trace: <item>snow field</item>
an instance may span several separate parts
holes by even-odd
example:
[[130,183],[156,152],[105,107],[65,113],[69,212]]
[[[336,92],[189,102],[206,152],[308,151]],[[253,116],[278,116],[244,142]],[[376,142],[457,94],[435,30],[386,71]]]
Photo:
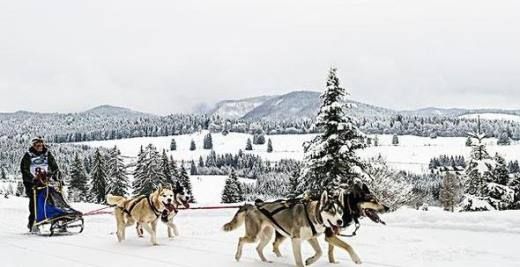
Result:
[[[427,172],[430,159],[442,155],[462,155],[469,158],[470,148],[465,146],[466,138],[462,137],[440,137],[433,139],[428,137],[406,136],[399,136],[399,145],[395,146],[391,144],[392,135],[378,135],[380,145],[376,147],[372,146],[358,152],[361,157],[366,158],[376,157],[380,155],[384,157],[390,166],[399,169],[419,173]],[[159,150],[166,149],[175,160],[197,161],[201,155],[204,159],[211,151],[202,149],[203,136],[208,132],[204,131],[196,134],[164,137],[149,137],[102,141],[94,141],[81,143],[95,147],[112,147],[117,144],[124,156],[135,158],[141,145],[154,144]],[[315,134],[299,135],[268,135],[265,140],[272,139],[274,152],[266,153],[267,145],[253,145],[253,151],[244,151],[247,138],[252,139],[252,135],[239,133],[230,133],[226,136],[219,134],[212,134],[214,149],[218,154],[229,153],[236,154],[240,148],[246,153],[252,153],[258,155],[267,160],[276,161],[289,158],[299,160],[303,159],[303,143],[312,139]],[[489,153],[493,155],[498,152],[508,160],[520,160],[520,143],[514,143],[509,146],[497,146],[494,138],[486,139]],[[177,145],[177,151],[169,151],[171,138],[175,138]],[[197,143],[197,150],[190,151],[189,146],[192,139]]]

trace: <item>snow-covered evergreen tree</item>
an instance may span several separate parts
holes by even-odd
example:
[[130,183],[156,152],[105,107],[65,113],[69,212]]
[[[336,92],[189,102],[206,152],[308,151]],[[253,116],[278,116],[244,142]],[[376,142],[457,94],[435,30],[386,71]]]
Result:
[[397,135],[393,135],[392,138],[392,145],[398,145],[399,143],[399,139]]
[[465,143],[465,146],[470,147],[472,146],[472,141],[471,137],[468,136]]
[[244,201],[244,196],[242,188],[235,171],[233,168],[225,182],[225,184],[222,195],[222,203],[237,203],[243,201]]
[[299,183],[300,173],[300,169],[295,169],[291,174],[289,178],[289,185],[290,197],[294,198],[301,194],[301,193],[299,190]]
[[512,207],[515,199],[515,191],[508,186],[507,169],[505,165],[505,160],[498,155],[494,158],[490,157],[482,140],[487,136],[484,134],[480,133],[480,119],[478,125],[478,132],[469,135],[478,141],[473,143],[471,154],[470,161],[466,170],[467,179],[465,189],[465,193],[461,205],[463,211],[479,211],[481,210],[508,209]]
[[271,139],[269,137],[267,144],[267,151],[268,153],[272,153],[273,152],[273,148]]
[[196,165],[194,161],[192,160],[190,163],[190,175],[196,175],[198,174]]
[[304,191],[308,191],[313,197],[318,197],[324,189],[329,190],[335,189],[340,183],[345,184],[351,184],[356,176],[363,170],[363,164],[359,158],[355,153],[356,150],[365,147],[364,140],[364,136],[356,126],[356,120],[345,112],[345,108],[349,109],[353,107],[351,103],[345,104],[345,96],[348,94],[345,89],[340,86],[339,81],[336,75],[336,69],[332,68],[329,73],[325,91],[320,97],[321,101],[320,109],[314,125],[323,132],[309,142],[304,144],[305,158],[305,167],[302,174],[304,178],[302,184]]
[[85,157],[84,157],[83,161],[83,165],[85,169],[86,174],[89,175],[91,173],[92,165],[92,159],[90,155],[89,155]]
[[248,138],[246,144],[245,150],[248,151],[249,151],[253,150],[252,143],[250,138]]
[[139,153],[135,171],[134,172],[134,180],[132,184],[133,189],[135,194],[140,195],[144,195],[151,194],[155,189],[158,186],[165,181],[165,177],[163,171],[161,167],[162,163],[161,157],[154,145],[149,144],[143,151]]
[[503,131],[499,136],[498,140],[497,141],[497,145],[509,145],[511,144],[511,140],[507,132],[505,131]]
[[518,160],[514,160],[516,161],[510,161],[508,164],[508,169],[509,173],[513,174],[518,173],[520,173],[520,165]]
[[127,195],[130,187],[127,170],[122,158],[120,150],[115,145],[109,152],[108,172],[108,176],[107,193],[119,196],[123,196]]
[[0,169],[0,180],[7,180],[7,175],[5,170],[2,166]]
[[261,132],[257,134],[254,134],[253,139],[253,144],[258,145],[259,145],[265,144],[265,137],[263,132]]
[[507,185],[507,184],[509,180],[509,172],[507,168],[505,159],[497,153],[496,154],[494,158],[495,162],[495,166],[492,172],[492,180],[488,181],[490,182],[494,182],[501,185]]
[[25,189],[25,185],[24,187],[23,182],[19,181],[18,183],[17,181],[17,185],[15,195],[16,196],[21,197],[19,196],[24,196]]
[[70,199],[74,201],[88,201],[88,178],[85,170],[83,164],[83,160],[80,159],[78,154],[76,154],[70,168],[70,180],[68,188],[68,194]]
[[175,151],[177,146],[176,145],[176,141],[173,137],[170,144],[170,149],[171,151]]
[[172,176],[173,176],[171,168],[171,164],[169,160],[165,150],[163,149],[161,156],[161,168],[163,175],[163,179],[164,179],[162,183],[164,185],[174,185]]
[[379,146],[379,139],[378,135],[375,135],[374,140],[373,142],[375,147]]
[[201,155],[199,158],[199,167],[201,168],[205,167],[203,158],[202,157]]
[[170,170],[172,175],[171,177],[171,181],[168,183],[175,184],[178,179],[179,175],[178,168],[176,162],[173,158],[174,157],[170,156],[170,161],[169,159],[170,166]]
[[190,201],[191,203],[195,203],[196,202],[195,198],[193,194],[191,181],[185,168],[184,169],[184,164],[181,164],[181,167],[180,167],[178,180],[182,186],[183,186],[186,191],[186,192],[190,197]]
[[211,133],[206,134],[203,140],[203,148],[206,149],[213,149],[213,146],[212,137]]
[[191,140],[190,145],[189,151],[190,150],[191,151],[195,151],[196,149],[196,145],[194,140]]
[[106,192],[107,186],[107,169],[106,165],[105,158],[97,148],[93,159],[93,163],[91,175],[91,182],[90,193],[89,195],[91,200],[96,203],[105,203]]

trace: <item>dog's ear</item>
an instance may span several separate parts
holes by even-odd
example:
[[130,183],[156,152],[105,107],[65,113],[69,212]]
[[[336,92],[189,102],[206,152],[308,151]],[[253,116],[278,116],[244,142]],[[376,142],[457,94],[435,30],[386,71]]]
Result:
[[157,189],[158,192],[161,193],[163,189],[162,184],[160,184]]
[[343,207],[345,202],[344,203],[345,195],[345,190],[341,190],[339,194],[338,200],[340,205]]
[[173,190],[174,192],[172,184],[170,182],[169,184],[169,188],[172,192]]
[[328,201],[328,195],[327,191],[324,191],[321,196],[320,201],[320,203],[327,203]]
[[370,191],[368,187],[365,183],[363,183],[362,188],[363,192],[369,193]]

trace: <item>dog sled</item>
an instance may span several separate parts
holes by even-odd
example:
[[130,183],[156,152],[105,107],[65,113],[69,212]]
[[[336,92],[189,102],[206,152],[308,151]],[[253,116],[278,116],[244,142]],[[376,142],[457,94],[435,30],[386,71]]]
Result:
[[49,235],[47,236],[61,235],[78,234],[82,232],[84,228],[84,222],[82,213],[72,208],[65,200],[62,193],[62,185],[61,181],[51,181],[46,173],[39,176],[37,185],[33,189],[35,221],[33,225],[33,233],[41,235]]

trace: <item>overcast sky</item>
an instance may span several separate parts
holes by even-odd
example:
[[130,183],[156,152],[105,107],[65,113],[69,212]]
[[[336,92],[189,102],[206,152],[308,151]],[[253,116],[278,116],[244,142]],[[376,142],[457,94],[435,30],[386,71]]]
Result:
[[10,112],[15,110],[74,112],[102,104],[120,105],[142,111],[164,114],[190,110],[196,103],[261,95],[280,94],[295,90],[322,90],[328,69],[332,65],[338,67],[341,81],[351,92],[354,99],[381,106],[399,109],[410,109],[427,106],[520,108],[520,0],[402,0],[283,1],[279,0],[205,0],[161,1],[107,0],[92,1],[66,0],[0,1],[0,112]]

